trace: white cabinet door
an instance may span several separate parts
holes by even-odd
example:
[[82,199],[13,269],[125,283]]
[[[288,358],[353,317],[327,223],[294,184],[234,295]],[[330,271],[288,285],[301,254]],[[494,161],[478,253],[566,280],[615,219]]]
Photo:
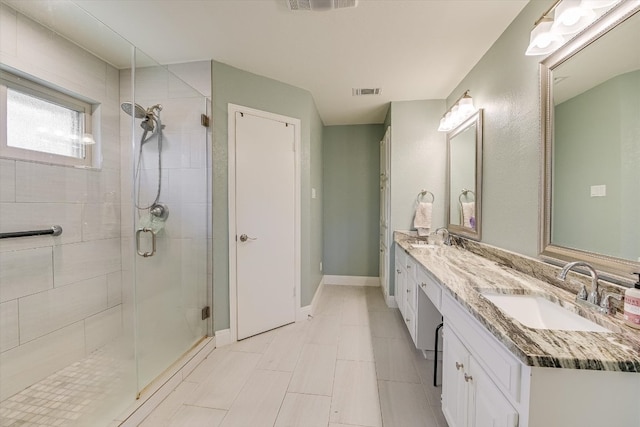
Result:
[[469,402],[468,409],[469,415],[468,419],[470,427],[518,427],[518,414],[490,379],[485,372],[477,363],[473,357],[469,358],[469,366],[466,385],[469,387]]
[[443,349],[442,410],[449,427],[465,427],[467,424],[467,414],[468,396],[466,384],[464,379],[465,369],[468,365],[469,353],[462,343],[451,329],[445,323],[443,333]]
[[443,413],[450,427],[518,427],[518,414],[487,374],[480,366],[450,327],[445,322],[444,331],[442,405]]

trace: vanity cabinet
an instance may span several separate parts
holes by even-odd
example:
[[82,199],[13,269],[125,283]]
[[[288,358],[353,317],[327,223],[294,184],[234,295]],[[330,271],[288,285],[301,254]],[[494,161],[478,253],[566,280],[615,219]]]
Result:
[[452,296],[447,292],[442,292],[441,309],[444,319],[444,334],[442,408],[449,427],[547,427],[551,426],[578,427],[602,425],[621,427],[640,427],[640,409],[637,398],[640,394],[640,374],[627,372],[536,367],[523,364]]
[[452,328],[445,324],[443,333],[444,339],[443,383],[442,396],[442,409],[449,427],[482,427],[486,426],[503,427],[518,427],[518,413],[500,391],[455,333]]
[[416,296],[416,288],[415,271],[416,265],[401,247],[396,247],[396,260],[395,264],[396,278],[395,282],[396,286],[395,299],[403,319],[414,343],[418,346],[416,338],[416,304],[415,300]]
[[[427,274],[423,267],[418,263],[399,246],[395,247],[395,300],[407,328],[416,348],[423,350],[435,350],[434,338],[435,330],[441,319],[440,313],[438,309],[441,290],[432,278],[427,278]],[[432,295],[438,304],[434,303],[428,294]]]

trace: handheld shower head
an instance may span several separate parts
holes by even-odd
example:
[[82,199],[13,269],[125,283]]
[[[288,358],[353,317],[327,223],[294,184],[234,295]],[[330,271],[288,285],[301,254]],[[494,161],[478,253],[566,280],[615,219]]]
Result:
[[147,117],[147,111],[142,107],[136,103],[136,104],[129,102],[125,102],[121,104],[122,110],[129,115],[138,118],[143,118]]
[[155,127],[154,123],[155,119],[152,115],[147,115],[144,120],[140,123],[141,128],[148,132],[153,132]]

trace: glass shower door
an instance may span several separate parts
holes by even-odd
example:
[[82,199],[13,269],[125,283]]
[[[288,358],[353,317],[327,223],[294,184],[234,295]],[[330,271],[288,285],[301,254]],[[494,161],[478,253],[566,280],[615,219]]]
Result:
[[133,181],[133,200],[131,208],[134,235],[133,272],[135,280],[136,330],[136,346],[138,373],[138,389],[142,390],[207,335],[207,321],[203,311],[207,305],[207,131],[200,123],[200,115],[206,113],[206,98],[170,72],[168,68],[156,64],[141,52],[137,50],[134,89],[135,104],[132,108],[134,135],[132,155]]

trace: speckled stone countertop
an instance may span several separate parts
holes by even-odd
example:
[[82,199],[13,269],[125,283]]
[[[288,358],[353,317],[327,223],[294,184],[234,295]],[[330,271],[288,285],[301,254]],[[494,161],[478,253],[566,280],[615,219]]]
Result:
[[[411,243],[416,237],[400,232],[394,232],[394,239],[410,256],[432,273],[446,291],[451,295],[516,357],[527,366],[618,371],[640,373],[640,332],[625,325],[620,312],[614,316],[604,315],[575,304],[575,295],[565,290],[503,264],[495,262],[464,249],[441,245],[434,248],[412,248]],[[530,328],[509,317],[481,295],[482,291],[510,294],[533,294],[543,296],[609,329],[611,333],[538,329]]]

